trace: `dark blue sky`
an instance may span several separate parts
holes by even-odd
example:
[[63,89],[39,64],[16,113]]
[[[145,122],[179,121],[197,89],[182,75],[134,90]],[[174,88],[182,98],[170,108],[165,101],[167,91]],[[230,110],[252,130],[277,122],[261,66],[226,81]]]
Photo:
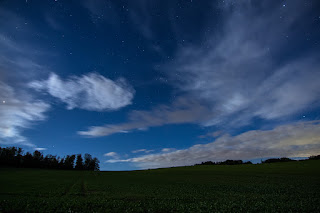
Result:
[[187,165],[209,160],[241,159],[246,160],[270,157],[306,157],[320,152],[320,59],[320,2],[316,0],[266,1],[199,1],[195,0],[181,1],[146,1],[116,1],[98,0],[94,1],[40,0],[1,0],[0,8],[0,146],[21,146],[27,151],[42,150],[44,154],[55,154],[62,156],[68,154],[89,153],[99,158],[101,170],[122,170]]

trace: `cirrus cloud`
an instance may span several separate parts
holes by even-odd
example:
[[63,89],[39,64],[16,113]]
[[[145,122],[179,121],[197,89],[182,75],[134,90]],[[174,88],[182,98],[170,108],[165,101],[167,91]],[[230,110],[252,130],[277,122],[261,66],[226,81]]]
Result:
[[129,122],[120,124],[100,126],[95,126],[89,127],[89,129],[85,131],[78,131],[78,134],[85,136],[92,137],[97,137],[106,136],[117,133],[128,133],[129,131],[140,130],[144,130],[150,127],[154,127],[169,124],[194,123],[198,123],[208,118],[208,114],[211,114],[211,111],[207,107],[202,105],[198,102],[189,99],[184,97],[185,98],[179,98],[173,103],[169,106],[163,105],[158,106],[149,111],[139,110],[132,111],[129,115]]
[[[313,110],[320,105],[320,87],[319,56],[315,54],[313,49],[306,49],[303,55],[296,54],[290,57],[284,54],[291,46],[296,46],[298,42],[304,42],[302,33],[305,29],[305,25],[301,24],[300,20],[306,15],[311,8],[305,7],[301,1],[290,1],[290,8],[285,10],[271,2],[263,2],[258,6],[249,0],[245,0],[223,5],[221,9],[225,13],[225,18],[221,27],[200,45],[185,45],[177,49],[173,62],[168,63],[166,68],[171,79],[171,84],[179,90],[188,94],[197,100],[205,101],[215,114],[209,121],[204,120],[203,124],[207,126],[225,124],[231,127],[249,124],[252,119],[256,117],[266,120],[274,120],[292,117],[306,110]],[[290,39],[289,34],[297,40]],[[278,58],[283,58],[280,64]]]
[[[177,47],[173,59],[162,66],[171,84],[177,91],[180,96],[170,104],[157,106],[150,110],[132,111],[129,115],[128,121],[120,124],[108,124],[101,126],[91,126],[85,131],[78,131],[81,135],[97,137],[170,124],[195,123],[204,126],[227,127],[227,129],[235,129],[251,124],[254,119],[258,119],[264,122],[271,122],[276,125],[284,120],[294,121],[300,113],[314,110],[320,106],[320,89],[319,54],[315,54],[315,49],[309,48],[304,49],[304,54],[288,54],[288,49],[294,47],[298,49],[297,43],[304,43],[303,37],[306,25],[300,23],[312,8],[299,1],[292,1],[286,9],[276,3],[268,1],[262,2],[258,5],[250,0],[232,2],[232,4],[222,2],[220,9],[224,14],[218,28],[208,33],[200,44],[186,44]],[[181,104],[182,99],[188,99],[189,104]],[[208,28],[213,28],[212,24],[208,23]]]

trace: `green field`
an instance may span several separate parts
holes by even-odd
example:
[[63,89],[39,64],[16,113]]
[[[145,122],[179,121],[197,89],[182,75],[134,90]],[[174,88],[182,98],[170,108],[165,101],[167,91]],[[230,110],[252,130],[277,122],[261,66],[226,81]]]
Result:
[[0,212],[34,211],[39,212],[165,212],[320,212],[320,160],[252,165],[218,166],[198,166],[139,171],[119,172],[58,171],[51,170],[0,168]]

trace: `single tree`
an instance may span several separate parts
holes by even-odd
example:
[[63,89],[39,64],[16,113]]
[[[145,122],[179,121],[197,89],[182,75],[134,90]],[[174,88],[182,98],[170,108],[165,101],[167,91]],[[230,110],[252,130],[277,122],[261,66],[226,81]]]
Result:
[[79,170],[83,170],[84,169],[83,160],[83,159],[80,153],[79,155],[78,153],[77,157],[75,169]]
[[92,156],[91,155],[86,153],[84,157],[84,169],[86,170],[90,170],[90,165],[92,160]]

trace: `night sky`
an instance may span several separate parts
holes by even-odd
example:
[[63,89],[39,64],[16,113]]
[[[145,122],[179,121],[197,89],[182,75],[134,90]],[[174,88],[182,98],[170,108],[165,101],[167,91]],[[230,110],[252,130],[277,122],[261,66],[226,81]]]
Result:
[[0,146],[18,146],[27,151],[41,150],[45,154],[63,155],[89,153],[99,158],[101,170],[126,170],[191,165],[205,161],[220,161],[228,159],[237,159],[259,161],[264,158],[275,157],[306,157],[320,153],[320,0],[245,0],[241,1],[229,0],[188,0],[184,1],[168,0],[133,0],[128,1],[114,0],[0,0]]

